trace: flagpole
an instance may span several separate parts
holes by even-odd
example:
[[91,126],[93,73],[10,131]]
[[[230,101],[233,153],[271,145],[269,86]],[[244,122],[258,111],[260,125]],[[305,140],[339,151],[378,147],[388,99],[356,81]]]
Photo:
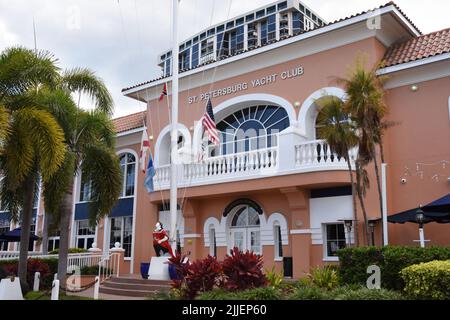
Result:
[[178,209],[177,202],[177,170],[178,156],[177,152],[178,132],[178,108],[179,80],[178,76],[179,66],[178,28],[178,6],[179,0],[172,0],[172,38],[173,42],[172,47],[172,111],[171,146],[171,163],[170,198],[170,217],[171,243],[174,253],[177,246],[177,215]]

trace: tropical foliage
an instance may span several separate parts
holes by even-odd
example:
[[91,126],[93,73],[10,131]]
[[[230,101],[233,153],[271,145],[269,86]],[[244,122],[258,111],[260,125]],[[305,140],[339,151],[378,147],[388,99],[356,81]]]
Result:
[[53,88],[57,85],[58,71],[54,57],[46,51],[33,51],[20,47],[3,50],[0,55],[0,139],[1,143],[0,168],[3,176],[0,187],[0,195],[2,206],[10,212],[13,220],[20,221],[22,229],[20,248],[20,262],[18,268],[18,273],[21,281],[26,282],[28,248],[32,215],[39,175],[46,183],[59,168],[65,158],[66,148],[64,141],[64,134],[50,110],[33,99],[31,93],[38,94],[42,88]]
[[[318,136],[326,140],[330,147],[339,157],[343,157],[349,164],[349,170],[353,192],[354,216],[356,221],[357,214],[356,209],[355,192],[360,205],[364,219],[365,235],[367,243],[371,242],[367,211],[364,200],[370,185],[368,166],[373,163],[378,191],[380,208],[380,218],[382,214],[382,198],[379,168],[379,156],[384,161],[382,140],[386,130],[391,124],[383,120],[387,113],[387,109],[384,99],[384,84],[387,78],[377,75],[376,71],[379,67],[378,65],[370,69],[366,68],[362,59],[358,59],[354,68],[350,72],[347,78],[340,78],[336,81],[343,86],[346,93],[345,102],[336,97],[325,97],[317,102],[321,108],[318,118]],[[357,146],[357,157],[353,159],[356,182],[354,180],[349,160],[349,151]]]
[[445,261],[434,261],[413,265],[406,268],[401,271],[401,276],[405,282],[405,286],[404,290],[408,296],[417,299],[427,299],[450,300],[450,260]]
[[[72,213],[72,192],[75,175],[80,171],[91,180],[90,220],[92,225],[111,211],[120,194],[122,179],[120,165],[114,149],[115,132],[110,118],[113,108],[113,101],[103,81],[88,69],[78,68],[62,71],[57,65],[57,61],[50,53],[42,51],[34,51],[23,48],[12,48],[4,51],[0,56],[0,137],[2,154],[0,160],[0,164],[4,177],[1,183],[1,195],[2,205],[12,213],[14,219],[18,219],[20,210],[22,219],[21,253],[19,267],[19,275],[24,281],[26,270],[26,262],[31,216],[38,183],[40,176],[42,181],[46,210],[60,230],[59,277],[63,284],[66,275],[70,217]],[[92,99],[94,111],[85,111],[80,106],[81,96],[86,96]],[[78,96],[78,103],[73,99]]]

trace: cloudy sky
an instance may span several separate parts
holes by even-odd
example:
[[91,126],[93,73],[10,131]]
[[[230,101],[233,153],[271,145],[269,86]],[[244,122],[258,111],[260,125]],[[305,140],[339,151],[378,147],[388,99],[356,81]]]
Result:
[[[157,55],[170,46],[171,0],[0,0],[0,50],[10,46],[19,45],[34,48],[33,25],[34,18],[36,28],[37,48],[50,50],[59,58],[61,67],[66,68],[77,66],[89,67],[104,79],[114,97],[116,108],[115,115],[120,116],[144,110],[145,106],[141,103],[121,96],[121,89],[128,86],[158,77],[161,73],[156,64]],[[182,0],[180,8],[180,39],[183,40],[209,26],[261,6],[274,2],[273,0]],[[450,0],[397,0],[396,2],[424,33],[430,32],[450,27],[448,16],[450,9]],[[325,20],[331,21],[384,4],[389,0],[303,0]]]

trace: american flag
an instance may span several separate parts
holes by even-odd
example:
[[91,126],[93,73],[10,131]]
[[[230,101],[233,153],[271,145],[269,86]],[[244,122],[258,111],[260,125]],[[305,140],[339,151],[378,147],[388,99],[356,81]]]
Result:
[[211,101],[209,98],[204,116],[201,119],[204,130],[207,134],[210,141],[216,145],[220,144],[219,134],[217,130]]

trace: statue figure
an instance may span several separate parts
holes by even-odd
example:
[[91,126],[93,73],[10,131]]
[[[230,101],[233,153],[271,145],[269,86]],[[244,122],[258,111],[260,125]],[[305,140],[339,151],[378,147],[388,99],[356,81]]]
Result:
[[168,233],[164,230],[163,225],[161,222],[157,222],[153,234],[153,246],[157,257],[161,257],[161,251],[163,256],[164,255],[168,253],[173,257],[174,255],[170,244],[169,239]]

